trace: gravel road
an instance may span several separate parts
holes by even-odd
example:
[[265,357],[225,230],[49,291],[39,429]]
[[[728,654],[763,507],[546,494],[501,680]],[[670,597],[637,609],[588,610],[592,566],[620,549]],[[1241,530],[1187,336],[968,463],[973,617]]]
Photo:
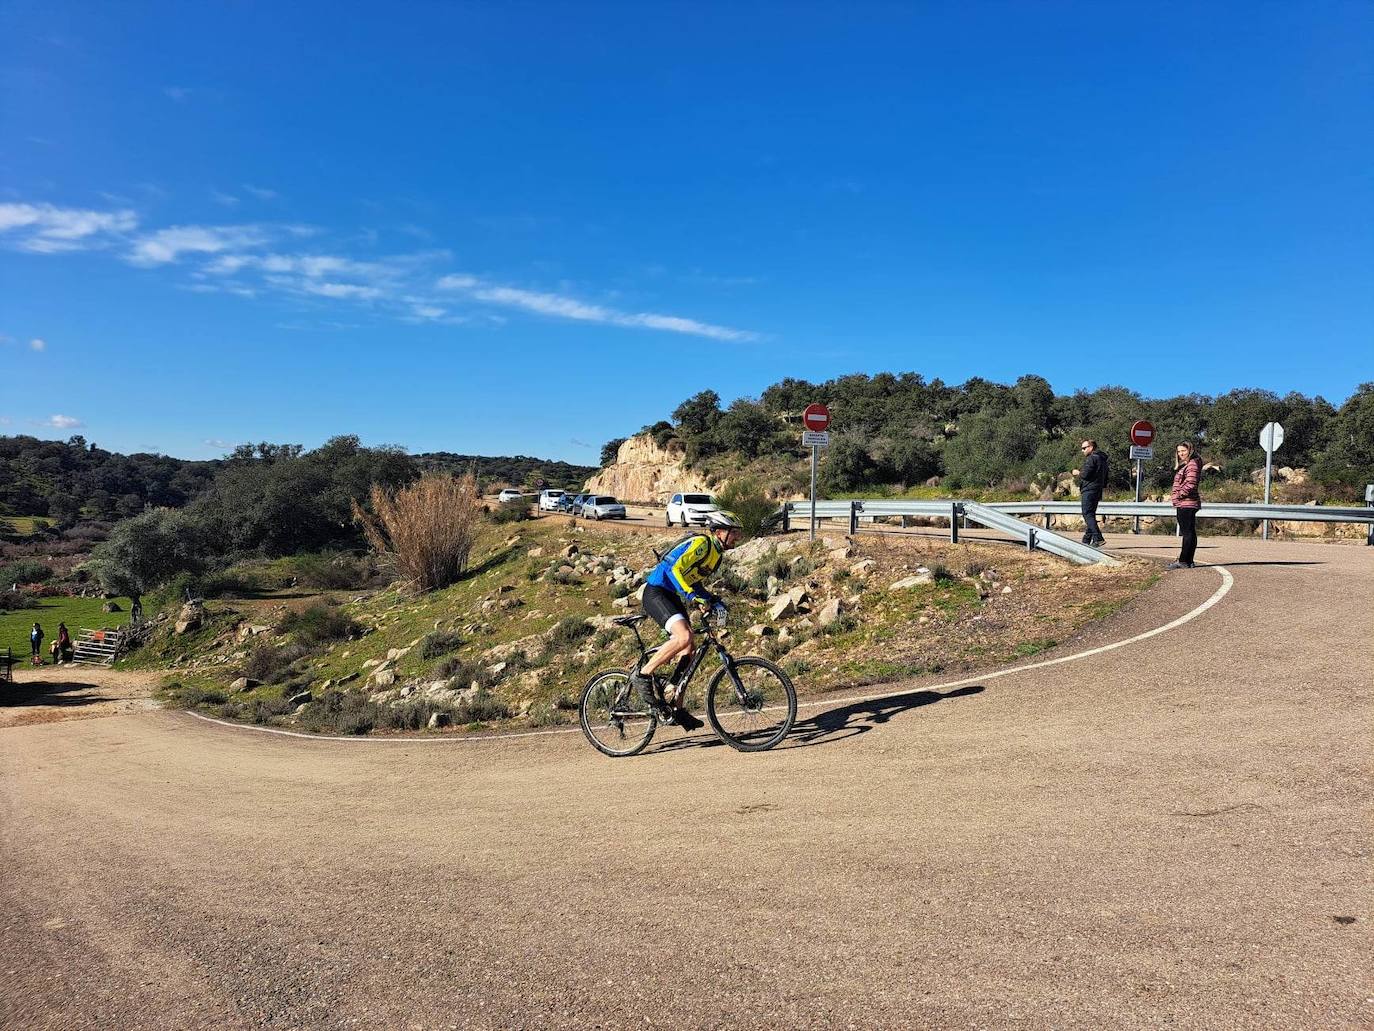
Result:
[[[645,756],[616,762],[594,753],[579,736],[407,743],[312,741],[220,727],[177,712],[145,711],[0,728],[0,1026],[19,1028],[785,1028],[1366,1028],[1374,1026],[1370,715],[1374,686],[1374,548],[1211,539],[1198,558],[1230,568],[1235,586],[1201,617],[1135,645],[958,689],[914,682],[904,697],[803,709],[797,734],[781,749],[754,757],[671,731]],[[1072,647],[1089,648],[1166,623],[1208,599],[1224,580],[1215,568],[1169,574],[1159,588]],[[1173,539],[1116,537],[1117,547],[1164,558]]]

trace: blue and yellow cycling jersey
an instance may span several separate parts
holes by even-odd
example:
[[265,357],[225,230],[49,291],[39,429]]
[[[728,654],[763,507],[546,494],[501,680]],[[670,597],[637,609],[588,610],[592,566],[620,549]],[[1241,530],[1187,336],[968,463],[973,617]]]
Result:
[[649,575],[646,582],[652,586],[670,589],[688,600],[707,603],[716,602],[716,596],[702,587],[703,582],[715,574],[723,558],[724,550],[712,534],[706,533],[686,538],[673,546]]

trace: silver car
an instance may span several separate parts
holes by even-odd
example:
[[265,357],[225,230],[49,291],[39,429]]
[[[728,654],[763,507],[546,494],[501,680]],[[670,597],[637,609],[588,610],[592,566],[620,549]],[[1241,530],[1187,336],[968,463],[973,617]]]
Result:
[[613,496],[597,495],[588,497],[582,504],[582,516],[597,520],[618,518],[627,519],[626,508]]

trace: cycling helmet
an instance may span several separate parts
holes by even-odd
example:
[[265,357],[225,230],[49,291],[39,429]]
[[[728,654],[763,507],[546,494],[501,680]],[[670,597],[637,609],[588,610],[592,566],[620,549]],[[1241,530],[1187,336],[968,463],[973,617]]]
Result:
[[721,510],[706,513],[706,523],[709,528],[714,529],[722,528],[727,529],[742,529],[742,524],[732,512]]

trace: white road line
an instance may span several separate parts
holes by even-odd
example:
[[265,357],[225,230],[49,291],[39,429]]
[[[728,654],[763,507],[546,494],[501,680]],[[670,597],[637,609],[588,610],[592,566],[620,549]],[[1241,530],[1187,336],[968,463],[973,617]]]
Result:
[[[958,688],[1087,658],[1137,643],[1178,628],[1198,617],[1220,602],[1234,586],[1233,574],[1223,566],[1210,566],[1221,576],[1221,584],[1209,598],[1190,611],[1168,623],[1123,640],[1069,655],[926,687],[918,690],[933,691]],[[251,725],[221,720],[188,711],[184,715],[232,729],[319,741],[332,741],[365,744],[458,744],[500,742],[516,739],[581,733],[581,727],[572,727],[520,732],[506,732],[482,736],[400,737],[338,736],[313,734]],[[881,700],[912,694],[911,687],[881,693],[828,698],[799,702],[798,708],[825,707]]]

